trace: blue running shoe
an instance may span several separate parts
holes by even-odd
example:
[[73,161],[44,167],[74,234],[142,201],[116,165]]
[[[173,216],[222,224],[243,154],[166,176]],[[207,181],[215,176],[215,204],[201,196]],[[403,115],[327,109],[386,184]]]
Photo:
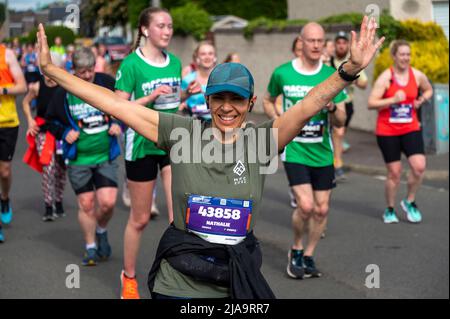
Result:
[[97,256],[97,249],[87,249],[85,252],[82,262],[83,266],[96,266],[98,257]]
[[385,224],[387,224],[398,223],[399,221],[396,215],[395,210],[387,208],[386,209],[383,215],[383,220]]
[[8,225],[11,223],[13,214],[11,206],[9,200],[3,201],[5,200],[1,200],[1,221],[4,225]]
[[303,260],[304,262],[304,273],[305,278],[317,278],[322,276],[322,273],[316,268],[314,260],[312,256],[304,256]]
[[0,228],[0,243],[3,243],[5,240],[2,230],[2,228]]
[[98,248],[97,253],[99,258],[103,260],[104,260],[108,259],[111,255],[112,250],[107,237],[107,232],[101,233],[103,234],[96,233],[97,242]]
[[403,200],[402,200],[400,204],[406,215],[408,221],[412,223],[420,223],[422,220],[422,215],[415,202],[409,202],[409,201],[405,199]]
[[287,273],[291,278],[298,279],[303,279],[304,275],[303,262],[303,250],[297,250],[291,249],[288,254],[288,258]]

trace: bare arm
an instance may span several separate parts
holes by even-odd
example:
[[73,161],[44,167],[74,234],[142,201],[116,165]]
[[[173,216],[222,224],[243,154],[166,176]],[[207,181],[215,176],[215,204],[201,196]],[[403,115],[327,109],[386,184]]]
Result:
[[[332,100],[335,96],[351,83],[343,80],[336,71],[326,80],[311,90],[304,99],[289,109],[273,122],[273,127],[278,130],[278,146],[279,150],[283,149],[300,131],[309,120]],[[343,67],[348,74],[357,74],[369,64],[375,55],[376,52],[383,42],[385,38],[381,38],[379,41],[375,41],[376,24],[373,18],[368,24],[368,18],[364,17],[361,26],[359,40],[356,39],[356,33],[352,30],[351,51],[351,56],[349,60]]]
[[8,95],[17,95],[22,94],[27,92],[27,88],[25,79],[21,68],[17,59],[12,50],[7,49],[5,54],[6,62],[13,77],[15,84],[13,87],[8,87]]
[[340,127],[344,127],[347,116],[344,102],[339,102],[341,103],[336,103],[336,111],[333,113],[331,113],[331,118],[330,116],[331,121],[331,125],[339,128]]
[[117,118],[151,141],[157,142],[158,135],[159,113],[136,103],[121,98],[113,92],[107,89],[86,81],[74,76],[52,64],[44,28],[40,23],[37,36],[40,58],[40,67],[44,74],[51,78],[66,90],[98,109]]
[[28,92],[23,99],[22,103],[23,111],[29,123],[33,118],[31,113],[31,109],[30,104],[33,99],[37,97],[37,93],[39,89],[39,82],[35,82],[37,83],[30,83]]
[[396,95],[392,97],[388,98],[383,98],[384,95],[387,89],[387,84],[390,80],[390,72],[387,70],[381,74],[376,81],[370,94],[368,101],[368,109],[382,109],[396,103],[400,102],[406,98],[406,96],[403,91],[398,91]]
[[275,103],[276,99],[276,98],[270,96],[270,95],[267,91],[266,93],[263,100],[263,105],[265,114],[271,119],[275,119],[279,117],[279,115],[276,109]]
[[32,134],[30,135],[34,136],[40,131],[39,127],[36,123],[36,122],[33,118],[31,111],[30,105],[32,100],[37,97],[39,90],[40,82],[35,82],[37,83],[32,83],[29,85],[29,89],[22,102],[22,104],[23,110],[27,120],[28,125],[27,134]]
[[425,74],[417,70],[413,70],[417,73],[416,77],[418,84],[419,88],[422,93],[414,103],[415,108],[420,108],[424,102],[428,101],[432,98],[433,94],[433,89],[431,84]]

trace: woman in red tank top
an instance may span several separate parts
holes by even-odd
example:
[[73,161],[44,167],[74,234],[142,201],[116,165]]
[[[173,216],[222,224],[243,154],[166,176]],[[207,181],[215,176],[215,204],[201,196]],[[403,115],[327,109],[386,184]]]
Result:
[[426,165],[423,141],[420,124],[417,113],[422,104],[431,98],[433,93],[431,85],[426,76],[421,72],[410,67],[411,51],[409,43],[399,39],[391,44],[391,54],[394,61],[394,65],[382,73],[375,83],[368,102],[369,109],[376,109],[378,113],[376,129],[377,141],[383,156],[388,173],[386,181],[386,195],[387,207],[383,215],[384,223],[395,223],[399,221],[395,212],[395,200],[402,173],[401,154],[404,153],[408,159],[410,169],[408,177],[408,196],[399,203],[406,214],[407,220],[413,223],[421,222],[422,216],[415,202],[416,193],[422,181]]

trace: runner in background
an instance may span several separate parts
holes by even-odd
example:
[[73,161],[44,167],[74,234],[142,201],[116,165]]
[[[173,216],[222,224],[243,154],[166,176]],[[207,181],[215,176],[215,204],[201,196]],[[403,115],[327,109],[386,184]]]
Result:
[[398,40],[391,43],[390,50],[394,62],[393,66],[383,72],[376,81],[369,98],[368,105],[369,109],[378,110],[378,116],[376,130],[377,141],[385,162],[387,170],[387,177],[385,185],[385,194],[387,205],[383,215],[384,223],[399,223],[395,208],[395,202],[402,174],[401,154],[405,153],[410,168],[407,180],[407,196],[400,203],[408,221],[412,223],[418,223],[422,221],[422,215],[416,203],[416,196],[423,179],[426,166],[426,161],[421,126],[418,117],[418,113],[422,105],[432,98],[433,90],[429,80],[423,72],[411,67],[411,48],[409,42],[402,40]]
[[40,78],[40,73],[38,67],[37,55],[35,51],[34,44],[29,43],[26,47],[26,51],[22,58],[21,64],[23,68],[25,77],[27,84],[33,83],[34,82],[38,82]]
[[26,82],[19,63],[13,51],[0,43],[0,188],[1,192],[0,197],[0,242],[4,242],[4,236],[1,225],[3,224],[7,225],[11,223],[13,215],[12,207],[9,196],[12,183],[12,174],[11,163],[15,152],[15,148],[18,136],[19,124],[19,119],[16,108],[15,100],[16,96],[25,93],[27,90]]
[[[281,155],[290,186],[295,194],[297,206],[292,215],[292,222],[294,233],[294,242],[288,253],[287,273],[291,278],[301,279],[305,277],[321,277],[321,272],[316,266],[313,256],[317,245],[326,227],[328,216],[331,191],[335,186],[333,160],[333,150],[330,133],[330,125],[342,126],[345,121],[345,107],[343,102],[347,97],[344,92],[340,92],[330,104],[324,106],[303,128],[294,140],[288,144]],[[280,118],[275,112],[274,101],[278,95],[283,94],[283,113],[304,99],[308,92],[325,81],[336,71],[321,61],[325,40],[325,33],[322,27],[316,23],[308,23],[303,27],[300,35],[302,52],[300,56],[276,68],[271,77],[264,101],[268,116],[274,119]]]
[[[118,169],[117,158],[120,154],[120,149],[116,138],[121,132],[120,126],[108,115],[94,108],[83,100],[60,87],[53,95],[46,113],[46,120],[49,125],[49,130],[56,138],[64,141],[64,156],[68,161],[68,176],[73,189],[77,197],[78,207],[78,218],[85,242],[85,251],[82,261],[83,266],[95,266],[100,259],[108,259],[112,252],[108,239],[107,226],[112,217],[117,195]],[[106,74],[94,72],[95,58],[90,48],[81,48],[74,53],[73,59],[75,75],[79,78],[90,83],[94,83],[111,91],[114,89],[114,79]]]
[[200,120],[210,122],[211,120],[211,115],[204,96],[209,75],[217,62],[216,50],[213,44],[207,40],[199,43],[194,52],[195,60],[198,69],[184,77],[182,81],[182,90],[186,91],[190,85],[193,87],[193,85],[201,87],[201,92],[190,96],[183,104],[186,105],[189,115]]
[[[48,130],[49,125],[45,120],[46,112],[55,92],[59,87],[56,83],[46,76],[41,76],[39,81],[30,84],[28,92],[22,102],[23,110],[28,122],[28,128],[26,138],[29,144],[29,148],[24,157],[24,162],[42,174],[42,186],[44,206],[45,210],[43,216],[43,221],[54,221],[57,217],[61,217],[65,216],[63,205],[63,197],[66,180],[66,167],[62,154],[62,145],[61,141],[55,139],[54,135]],[[52,53],[52,60],[56,66],[63,67],[64,63],[59,54]],[[31,111],[31,101],[36,99],[37,109],[37,114],[34,118]]]

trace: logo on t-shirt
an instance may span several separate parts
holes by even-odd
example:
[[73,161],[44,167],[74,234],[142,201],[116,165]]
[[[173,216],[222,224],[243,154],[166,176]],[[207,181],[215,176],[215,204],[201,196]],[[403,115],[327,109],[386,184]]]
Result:
[[239,160],[235,166],[233,170],[234,173],[240,177],[234,178],[234,183],[235,185],[244,184],[246,183],[246,177],[241,175],[245,172],[245,165]]
[[241,176],[245,171],[245,167],[243,163],[239,160],[233,170],[233,172],[239,176]]

